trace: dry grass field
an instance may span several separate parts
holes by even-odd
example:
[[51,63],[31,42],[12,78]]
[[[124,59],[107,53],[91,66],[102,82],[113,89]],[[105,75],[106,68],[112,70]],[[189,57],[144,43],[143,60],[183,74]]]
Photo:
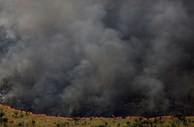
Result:
[[67,117],[59,117],[49,116],[42,114],[34,114],[30,112],[22,111],[13,109],[8,106],[6,106],[0,105],[0,127],[194,127],[194,117],[174,116],[166,116],[151,118],[135,117],[129,116],[131,117],[111,117],[113,118],[95,117],[85,118],[75,117],[71,118]]

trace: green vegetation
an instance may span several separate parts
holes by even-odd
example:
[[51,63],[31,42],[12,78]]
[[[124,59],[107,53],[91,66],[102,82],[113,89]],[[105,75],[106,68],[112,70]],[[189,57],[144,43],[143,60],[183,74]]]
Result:
[[194,127],[194,117],[186,117],[179,115],[177,115],[173,117],[168,116],[152,118],[134,117],[119,117],[107,118],[99,117],[83,118],[75,117],[71,118],[63,117],[59,117],[47,116],[43,114],[36,115],[29,112],[11,109],[11,108],[6,106],[0,105],[0,127]]

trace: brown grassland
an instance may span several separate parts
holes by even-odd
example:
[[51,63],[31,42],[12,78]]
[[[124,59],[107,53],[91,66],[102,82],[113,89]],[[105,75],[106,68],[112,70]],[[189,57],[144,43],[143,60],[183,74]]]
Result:
[[150,118],[146,118],[138,116],[120,117],[105,118],[103,117],[91,117],[87,118],[73,117],[72,118],[66,117],[59,117],[49,116],[42,114],[32,114],[34,113],[18,110],[16,110],[7,106],[0,105],[0,127],[194,127],[194,117],[187,117],[179,115],[175,116],[165,116]]

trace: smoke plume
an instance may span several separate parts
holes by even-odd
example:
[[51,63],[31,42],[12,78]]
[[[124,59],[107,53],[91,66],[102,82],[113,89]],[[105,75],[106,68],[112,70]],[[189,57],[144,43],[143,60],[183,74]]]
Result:
[[174,113],[179,112],[187,114],[194,114],[194,43],[194,0],[0,0],[0,87],[2,103],[10,105],[16,108],[28,110],[37,113],[44,113],[52,115],[79,116],[92,116],[131,115],[156,114],[161,115],[167,113]]

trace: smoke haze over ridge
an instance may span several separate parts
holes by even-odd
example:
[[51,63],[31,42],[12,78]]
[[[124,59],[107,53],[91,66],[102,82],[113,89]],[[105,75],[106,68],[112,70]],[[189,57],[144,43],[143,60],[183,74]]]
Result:
[[45,113],[53,115],[82,115],[86,116],[97,115],[109,116],[113,114],[118,115],[135,115],[147,113],[154,113],[159,114],[176,111],[181,112],[184,108],[184,113],[194,115],[194,41],[194,2],[191,0],[53,0],[0,0],[0,88],[3,98],[3,103],[10,105],[16,108],[20,108],[32,111],[36,113]]

